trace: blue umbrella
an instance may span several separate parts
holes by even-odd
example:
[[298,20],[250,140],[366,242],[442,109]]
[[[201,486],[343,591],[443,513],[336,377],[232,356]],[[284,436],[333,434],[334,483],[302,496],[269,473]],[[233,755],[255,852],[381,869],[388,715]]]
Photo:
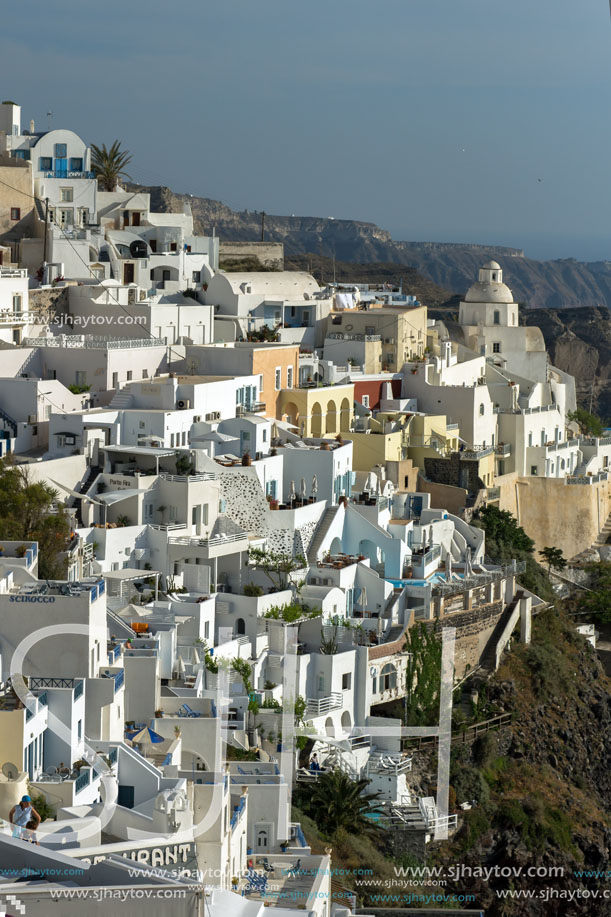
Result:
[[132,736],[128,737],[135,743],[141,743],[147,741],[149,741],[154,744],[158,744],[164,741],[166,739],[149,727],[145,727],[145,728],[136,733]]

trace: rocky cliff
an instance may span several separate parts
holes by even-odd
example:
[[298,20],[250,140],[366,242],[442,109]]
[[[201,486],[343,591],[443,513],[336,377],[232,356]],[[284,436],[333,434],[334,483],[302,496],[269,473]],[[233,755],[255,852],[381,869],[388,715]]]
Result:
[[[394,241],[390,234],[373,223],[351,220],[266,214],[265,219],[265,240],[284,242],[286,255],[310,253],[352,262],[389,262],[411,266],[436,284],[457,293],[464,293],[475,277],[483,261],[492,257],[500,261],[517,300],[532,308],[611,307],[611,262],[582,263],[571,259],[541,262],[524,257],[519,249],[470,244]],[[262,213],[253,211],[235,211],[217,200],[176,193],[166,187],[139,187],[150,193],[153,210],[182,212],[185,201],[192,206],[197,232],[210,234],[213,228],[221,239],[235,241],[255,241],[261,238]]]

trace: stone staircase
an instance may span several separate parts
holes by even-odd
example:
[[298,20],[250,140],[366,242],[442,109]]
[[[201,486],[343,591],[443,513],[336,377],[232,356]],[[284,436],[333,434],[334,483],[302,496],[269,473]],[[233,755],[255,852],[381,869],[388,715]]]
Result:
[[126,409],[132,406],[133,400],[133,395],[127,390],[117,390],[114,395],[109,405],[110,408],[119,409]]
[[594,549],[607,545],[611,543],[611,513],[607,518],[597,538],[593,544]]
[[318,553],[321,545],[339,508],[338,506],[331,506],[326,509],[319,522],[313,539],[307,552],[307,559],[309,564],[314,564],[318,559]]

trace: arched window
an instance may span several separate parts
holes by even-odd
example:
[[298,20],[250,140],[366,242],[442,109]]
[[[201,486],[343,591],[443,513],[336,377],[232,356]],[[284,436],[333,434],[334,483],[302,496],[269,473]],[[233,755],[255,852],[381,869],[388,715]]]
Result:
[[395,667],[390,663],[386,663],[382,669],[380,675],[380,688],[382,691],[395,689],[397,682],[397,675]]

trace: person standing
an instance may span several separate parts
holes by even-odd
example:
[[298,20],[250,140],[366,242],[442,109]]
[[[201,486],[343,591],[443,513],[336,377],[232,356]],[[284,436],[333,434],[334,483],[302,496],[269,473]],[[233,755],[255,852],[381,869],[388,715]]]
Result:
[[14,836],[22,838],[27,836],[26,828],[29,822],[34,822],[36,829],[41,821],[41,817],[32,804],[30,795],[24,795],[18,804],[12,807],[9,813],[9,822],[17,827]]

